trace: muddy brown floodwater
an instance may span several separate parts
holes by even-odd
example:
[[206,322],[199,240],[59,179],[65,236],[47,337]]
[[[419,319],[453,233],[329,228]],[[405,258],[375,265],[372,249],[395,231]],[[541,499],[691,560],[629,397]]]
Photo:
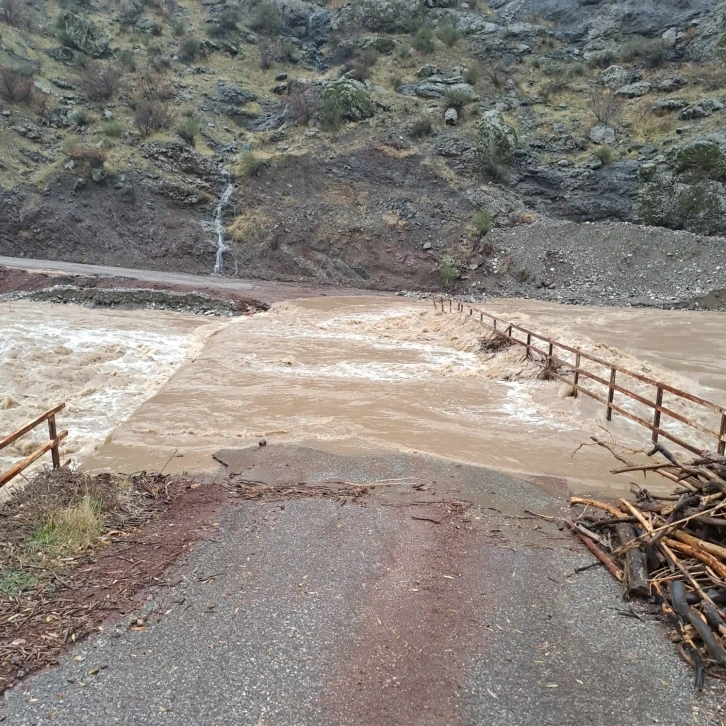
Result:
[[[573,491],[625,492],[629,479],[608,474],[615,462],[606,451],[594,446],[578,447],[596,433],[638,450],[647,444],[650,433],[619,417],[606,423],[601,405],[587,397],[563,398],[560,383],[538,380],[538,367],[524,358],[520,347],[493,354],[480,352],[481,325],[465,317],[434,312],[432,304],[398,298],[325,298],[288,301],[276,305],[268,312],[231,321],[210,336],[200,353],[179,368],[165,385],[110,434],[105,444],[85,460],[86,466],[128,471],[164,467],[167,472],[212,471],[217,465],[211,455],[222,448],[250,446],[263,438],[269,443],[293,442],[346,454],[367,454],[389,448],[424,453],[496,468],[525,477],[566,479]],[[484,307],[625,366],[711,399],[724,400],[726,329],[722,314],[570,307],[531,301],[508,300],[489,303]]]

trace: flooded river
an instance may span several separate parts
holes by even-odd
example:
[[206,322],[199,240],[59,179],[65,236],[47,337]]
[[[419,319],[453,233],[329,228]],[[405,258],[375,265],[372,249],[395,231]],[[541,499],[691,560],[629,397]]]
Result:
[[[602,405],[590,399],[562,397],[562,384],[538,379],[540,368],[525,359],[519,347],[493,354],[480,352],[481,325],[460,316],[435,313],[432,304],[398,298],[325,298],[287,301],[262,314],[232,320],[211,331],[202,348],[110,434],[104,444],[84,460],[87,466],[125,471],[165,467],[167,472],[210,471],[217,466],[211,455],[220,448],[250,446],[260,441],[300,443],[342,453],[365,454],[388,448],[424,453],[494,467],[529,477],[565,478],[575,491],[624,490],[629,480],[608,474],[615,462],[609,454],[595,445],[579,448],[593,433],[637,450],[646,446],[650,434],[621,417],[606,423]],[[720,314],[573,307],[530,301],[493,301],[485,308],[706,398],[723,400],[726,378],[726,334]],[[127,315],[158,321],[158,313],[147,312]],[[59,312],[72,317],[77,309],[68,308]]]
[[[645,447],[651,435],[620,416],[606,423],[603,405],[586,397],[565,397],[562,383],[539,379],[540,367],[525,359],[519,346],[494,352],[481,352],[482,325],[468,318],[435,312],[431,303],[390,297],[343,298],[327,297],[283,302],[256,316],[219,320],[161,311],[113,311],[27,302],[3,304],[0,331],[0,433],[6,433],[62,399],[68,403],[58,422],[70,432],[62,454],[89,468],[123,471],[164,468],[168,472],[213,471],[217,465],[212,455],[221,448],[293,442],[350,454],[368,454],[385,448],[434,455],[497,468],[538,480],[566,479],[573,491],[624,491],[630,480],[607,473],[617,463],[603,448],[586,444],[593,433],[636,450]],[[494,300],[483,308],[627,367],[715,401],[726,402],[726,328],[722,314],[576,307],[524,300]],[[2,470],[45,440],[46,432],[40,429],[1,453]]]

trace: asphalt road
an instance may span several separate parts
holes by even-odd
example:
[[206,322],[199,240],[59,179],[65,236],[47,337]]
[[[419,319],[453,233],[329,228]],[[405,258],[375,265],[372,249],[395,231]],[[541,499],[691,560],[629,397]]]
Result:
[[[217,534],[168,571],[170,587],[153,592],[139,611],[73,648],[56,668],[41,673],[6,694],[4,715],[8,724],[242,724],[278,726],[309,724],[615,726],[714,724],[713,695],[694,696],[689,669],[680,661],[660,622],[624,617],[620,588],[600,566],[575,575],[573,567],[593,562],[590,554],[551,522],[523,513],[524,507],[542,514],[562,513],[566,505],[563,491],[547,491],[497,472],[419,456],[384,454],[359,459],[292,447],[271,447],[220,454],[231,472],[273,483],[337,480],[365,482],[417,477],[430,488],[416,491],[409,480],[380,487],[359,504],[312,498],[261,503],[233,500],[217,517]],[[129,627],[142,617],[141,629]],[[473,502],[464,508],[453,500]]]

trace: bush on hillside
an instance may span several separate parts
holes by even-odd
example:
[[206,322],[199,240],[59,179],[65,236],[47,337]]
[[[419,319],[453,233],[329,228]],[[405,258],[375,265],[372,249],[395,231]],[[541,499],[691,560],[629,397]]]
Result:
[[34,87],[33,76],[25,72],[21,69],[7,68],[3,68],[0,72],[0,95],[5,100],[9,102],[20,103],[29,103],[33,97]]
[[92,64],[78,73],[78,86],[86,99],[93,101],[110,101],[120,89],[123,72],[119,67],[109,64],[105,65],[99,64]]
[[256,9],[251,22],[251,26],[253,30],[272,36],[280,35],[283,27],[282,16],[278,8],[270,3],[261,3]]
[[157,100],[144,100],[138,103],[134,116],[134,122],[141,135],[145,137],[152,133],[170,128],[174,121],[174,115],[172,110],[167,104]]

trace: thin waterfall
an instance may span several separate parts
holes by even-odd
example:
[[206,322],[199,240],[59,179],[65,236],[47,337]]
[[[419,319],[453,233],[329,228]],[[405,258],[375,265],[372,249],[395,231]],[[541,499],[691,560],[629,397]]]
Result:
[[223,192],[215,212],[214,224],[217,235],[217,249],[214,270],[214,274],[221,274],[223,262],[223,256],[225,252],[229,251],[230,247],[226,244],[224,236],[225,230],[222,220],[223,207],[227,204],[234,190],[234,186],[230,180],[229,172],[222,170],[222,175],[226,183],[226,187]]

